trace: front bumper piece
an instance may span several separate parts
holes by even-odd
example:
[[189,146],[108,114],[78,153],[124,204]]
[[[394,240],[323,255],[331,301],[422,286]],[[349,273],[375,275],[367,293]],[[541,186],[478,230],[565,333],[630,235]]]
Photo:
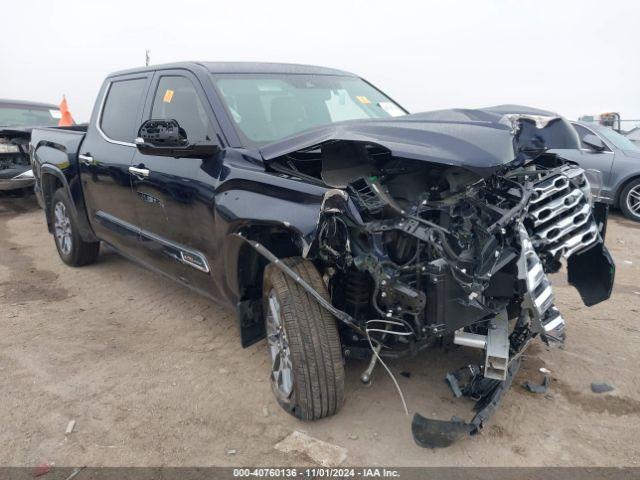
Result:
[[449,421],[428,419],[415,412],[412,422],[411,429],[414,440],[419,446],[433,449],[446,447],[463,438],[474,435],[479,432],[498,407],[501,401],[511,384],[520,367],[521,357],[519,356],[512,359],[507,370],[505,381],[492,380],[486,394],[477,401],[474,407],[475,415],[471,421],[467,423],[461,419],[455,418]]
[[13,168],[0,171],[0,191],[7,191],[30,187],[35,184],[35,180],[33,172],[31,168],[18,172]]

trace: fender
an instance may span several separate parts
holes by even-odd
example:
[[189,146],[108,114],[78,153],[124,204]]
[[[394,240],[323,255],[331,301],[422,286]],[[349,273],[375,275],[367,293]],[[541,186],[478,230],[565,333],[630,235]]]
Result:
[[[247,247],[246,240],[257,241],[264,244],[280,258],[288,256],[300,256],[309,247],[302,233],[282,223],[265,223],[258,225],[246,226],[230,231],[224,241],[223,247],[224,269],[228,287],[231,292],[238,297],[242,296],[241,285],[238,278],[239,266],[243,254],[242,250]],[[287,239],[286,244],[281,244],[279,249],[275,244],[282,242],[283,237]]]
[[[250,245],[259,253],[273,264],[285,274],[291,278],[316,300],[320,306],[328,311],[338,319],[357,332],[363,337],[367,336],[366,332],[358,326],[356,320],[345,312],[336,308],[328,301],[314,288],[297,274],[287,265],[261,244],[255,241],[246,239],[240,235],[238,235]],[[381,343],[375,339],[373,342],[377,345]]]
[[[340,210],[357,223],[363,222],[353,202],[343,190],[322,188],[323,194],[318,198],[318,202],[307,204],[314,211],[313,215],[303,215],[291,205],[293,209],[280,209],[279,213],[285,218],[278,220],[254,219],[248,222],[247,217],[230,224],[223,242],[223,266],[225,287],[238,313],[238,323],[242,345],[246,347],[261,339],[264,335],[262,307],[262,280],[264,269],[271,259],[254,246],[259,244],[275,258],[280,259],[295,256],[307,257],[317,244],[318,227],[323,216],[329,212]],[[233,217],[246,217],[249,212],[234,211]],[[224,202],[219,202],[217,209],[224,209]]]

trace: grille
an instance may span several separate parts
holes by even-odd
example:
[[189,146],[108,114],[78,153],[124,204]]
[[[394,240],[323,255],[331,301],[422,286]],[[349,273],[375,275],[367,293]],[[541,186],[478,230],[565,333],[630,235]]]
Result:
[[582,169],[575,167],[565,167],[559,173],[548,176],[538,182],[534,186],[534,193],[530,201],[527,218],[531,228],[531,239],[535,250],[539,253],[547,253],[556,258],[562,256],[567,257],[590,246],[598,240],[598,229],[591,213],[591,206],[587,197],[589,185]]
[[521,225],[520,230],[520,242],[522,250],[519,266],[519,276],[526,282],[527,290],[525,297],[526,303],[525,308],[529,308],[537,319],[542,319],[546,311],[552,307],[554,298],[551,285],[544,271],[542,263],[533,247],[531,240],[526,230]]
[[544,271],[543,265],[534,249],[529,236],[525,228],[520,226],[520,240],[522,251],[519,266],[519,275],[526,283],[527,291],[524,296],[523,306],[530,311],[534,318],[538,319],[547,340],[556,340],[561,341],[564,337],[564,320],[557,308],[553,305],[554,299],[551,284]]

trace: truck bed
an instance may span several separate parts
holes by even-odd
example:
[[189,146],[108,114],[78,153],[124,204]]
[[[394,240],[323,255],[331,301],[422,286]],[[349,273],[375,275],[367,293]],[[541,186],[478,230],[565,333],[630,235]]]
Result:
[[[64,127],[56,127],[34,128],[31,133],[32,161],[34,168],[34,173],[38,176],[37,167],[44,164],[49,164],[54,165],[64,171],[65,167],[76,165],[78,152],[87,130],[87,124]],[[66,155],[65,159],[61,159],[61,153]]]
[[87,124],[64,127],[54,127],[34,128],[31,133],[30,147],[33,172],[36,179],[36,185],[35,190],[37,195],[41,192],[44,171],[52,173],[64,184],[70,181],[78,173],[78,153],[87,130]]

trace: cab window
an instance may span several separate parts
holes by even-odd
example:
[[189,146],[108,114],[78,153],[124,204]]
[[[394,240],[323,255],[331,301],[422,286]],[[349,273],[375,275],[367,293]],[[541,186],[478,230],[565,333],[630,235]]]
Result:
[[145,92],[146,78],[138,78],[140,79],[122,80],[111,83],[103,109],[100,121],[100,127],[104,133],[109,139],[124,142],[132,143],[136,135],[138,125],[136,125],[138,117],[139,106]]
[[175,119],[186,132],[188,141],[192,143],[212,140],[214,136],[206,111],[190,79],[180,76],[163,76],[159,81],[154,100],[151,115],[151,119]]

